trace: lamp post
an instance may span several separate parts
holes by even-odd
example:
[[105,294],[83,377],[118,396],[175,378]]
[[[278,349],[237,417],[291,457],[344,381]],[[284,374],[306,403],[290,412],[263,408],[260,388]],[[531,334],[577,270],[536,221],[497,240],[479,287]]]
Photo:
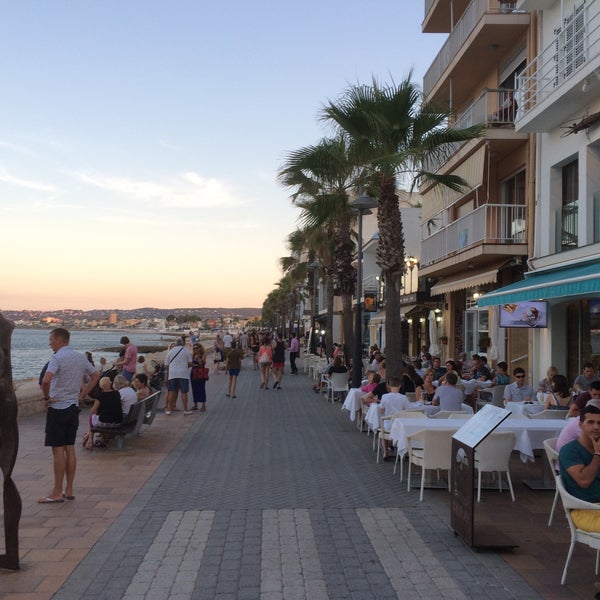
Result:
[[410,256],[405,259],[405,262],[409,270],[410,274],[410,289],[409,293],[412,293],[412,289],[413,285],[412,286],[413,278],[413,272],[414,268],[418,265],[418,260],[415,256]]
[[370,209],[377,206],[376,200],[363,193],[356,199],[350,202],[349,205],[358,215],[358,234],[357,267],[356,302],[353,357],[352,378],[352,388],[359,388],[362,380],[362,308],[361,304],[362,294],[362,262],[363,258],[362,223],[363,215],[372,214]]
[[316,354],[316,333],[317,295],[318,269],[320,265],[319,260],[314,260],[309,266],[313,273],[313,293],[311,307],[311,329],[310,346],[309,350],[311,354]]

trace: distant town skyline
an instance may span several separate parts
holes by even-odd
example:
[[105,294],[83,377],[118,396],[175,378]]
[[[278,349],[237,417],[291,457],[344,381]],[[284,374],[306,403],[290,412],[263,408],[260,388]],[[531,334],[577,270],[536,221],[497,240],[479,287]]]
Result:
[[237,3],[233,6],[217,3],[146,0],[87,2],[24,0],[5,4],[0,25],[0,50],[5,58],[0,109],[0,255],[3,259],[0,310],[205,305],[260,306],[282,276],[278,259],[287,255],[286,238],[296,227],[297,211],[275,177],[289,152],[317,142],[329,133],[317,119],[318,111],[328,100],[338,98],[349,84],[403,79],[414,67],[413,78],[418,84],[447,36],[420,33],[424,7],[418,3],[380,0],[372,7],[356,0],[306,0],[304,4]]

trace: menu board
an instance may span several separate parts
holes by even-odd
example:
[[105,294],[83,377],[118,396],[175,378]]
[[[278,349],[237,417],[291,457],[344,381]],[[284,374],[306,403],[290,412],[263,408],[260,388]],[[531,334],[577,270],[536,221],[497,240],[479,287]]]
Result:
[[454,439],[471,448],[475,448],[478,445],[511,414],[511,411],[487,404],[472,417],[466,421],[462,427],[453,435]]

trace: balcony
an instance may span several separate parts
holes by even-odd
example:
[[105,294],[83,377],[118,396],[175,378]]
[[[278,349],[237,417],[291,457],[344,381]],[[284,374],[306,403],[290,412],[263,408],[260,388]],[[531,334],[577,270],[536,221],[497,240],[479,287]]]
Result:
[[[425,268],[446,259],[483,245],[504,246],[526,244],[526,205],[486,204],[476,209],[469,214],[440,227],[429,236],[429,231],[435,224],[436,218],[422,226],[421,265],[421,274],[425,275],[433,271],[429,269],[425,272]],[[508,247],[501,251],[481,249],[480,254],[510,254],[514,252]],[[439,215],[438,219],[442,219],[445,212]]]
[[556,217],[558,225],[556,229],[557,239],[557,251],[562,252],[574,249],[578,247],[578,202],[574,201],[561,207],[557,211]]
[[[485,135],[486,140],[503,140],[508,143],[502,144],[502,148],[494,148],[498,158],[505,153],[513,150],[515,144],[511,144],[510,140],[516,140],[519,145],[528,138],[527,134],[516,134],[514,130],[514,124],[518,108],[515,98],[515,91],[510,89],[492,89],[486,88],[478,99],[469,106],[465,111],[458,115],[452,127],[461,129],[477,125],[484,125],[488,130]],[[433,157],[429,157],[427,161],[427,169],[432,172],[436,172],[453,157],[466,142],[458,142],[449,145]]]
[[511,8],[513,3],[500,3],[496,0],[472,0],[458,21],[424,77],[423,82],[423,91],[428,100],[436,99],[440,101],[451,102],[453,106],[464,106],[472,94],[473,82],[483,79],[489,71],[490,65],[495,64],[504,56],[508,56],[526,32],[530,21],[529,13]]
[[519,108],[516,124],[517,130],[525,132],[548,131],[559,126],[579,112],[583,112],[586,106],[600,94],[600,0],[592,0],[576,6],[571,14],[564,18],[563,27],[555,30],[555,35],[535,59],[529,64],[518,78],[518,94]]

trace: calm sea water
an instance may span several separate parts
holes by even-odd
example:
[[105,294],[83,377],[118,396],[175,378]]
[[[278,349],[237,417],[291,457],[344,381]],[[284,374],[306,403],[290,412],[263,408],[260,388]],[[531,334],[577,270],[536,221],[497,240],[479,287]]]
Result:
[[[49,330],[15,329],[12,334],[11,353],[13,380],[32,378],[37,378],[42,368],[52,355],[48,342],[49,338]],[[71,345],[75,350],[92,352],[95,363],[99,364],[99,359],[104,356],[110,364],[118,357],[118,353],[105,352],[99,350],[108,347],[118,347],[121,336],[126,334],[135,345],[166,345],[173,340],[172,336],[162,335],[158,332],[129,332],[98,330],[86,330],[82,331],[71,331]]]

